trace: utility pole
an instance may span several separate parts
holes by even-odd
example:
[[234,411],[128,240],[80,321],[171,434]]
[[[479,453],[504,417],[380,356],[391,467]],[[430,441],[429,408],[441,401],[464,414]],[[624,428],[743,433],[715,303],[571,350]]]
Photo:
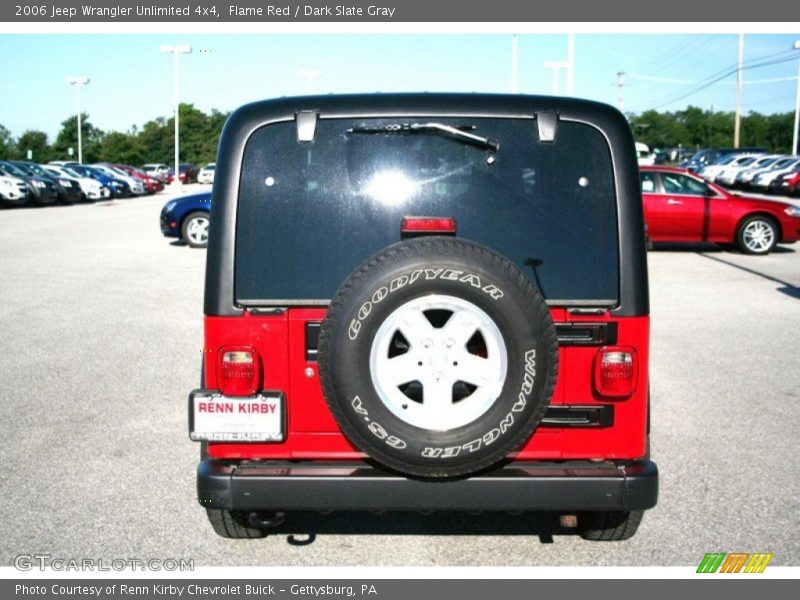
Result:
[[[800,126],[800,63],[798,69],[797,89],[796,96],[796,106],[794,124],[793,139],[792,152],[795,154],[800,154],[800,148],[798,148],[798,138]],[[793,49],[800,50],[800,40],[794,42]]]
[[617,79],[618,101],[618,108],[621,113],[623,110],[623,101],[625,78],[626,72],[617,72]]
[[742,85],[742,68],[743,56],[744,34],[740,32],[739,36],[738,51],[737,82],[736,103],[735,113],[734,136],[734,148],[739,148],[740,144],[741,107]]
[[510,90],[513,95],[518,92],[517,83],[518,57],[518,42],[516,34],[512,35],[511,58],[511,77]]
[[711,143],[713,123],[714,109],[713,98],[710,107],[710,113],[707,130],[707,146],[710,147]]

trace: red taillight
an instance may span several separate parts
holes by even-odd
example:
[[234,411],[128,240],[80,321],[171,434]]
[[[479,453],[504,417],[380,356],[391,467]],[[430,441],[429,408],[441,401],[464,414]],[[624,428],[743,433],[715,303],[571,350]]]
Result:
[[220,351],[217,375],[219,390],[226,396],[251,396],[260,390],[261,368],[259,356],[252,348],[225,348]]
[[636,352],[632,348],[614,347],[607,347],[602,349],[597,353],[594,372],[595,389],[601,396],[619,399],[631,396],[635,390],[637,381],[638,368]]
[[403,217],[401,224],[401,234],[425,234],[456,235],[456,220],[452,217]]

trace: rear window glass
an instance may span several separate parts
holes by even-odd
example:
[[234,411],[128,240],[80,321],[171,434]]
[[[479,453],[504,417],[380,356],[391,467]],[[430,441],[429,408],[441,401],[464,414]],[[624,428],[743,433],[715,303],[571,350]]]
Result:
[[[488,246],[513,261],[540,286],[549,302],[613,303],[618,297],[618,256],[616,203],[611,156],[602,133],[584,123],[560,122],[555,143],[539,143],[534,120],[509,119],[407,117],[400,119],[319,120],[313,143],[299,143],[294,122],[266,125],[253,133],[245,149],[236,226],[235,293],[238,303],[249,304],[329,300],[347,275],[368,256],[399,240],[403,216],[440,216],[456,218],[459,236]],[[439,131],[376,133],[374,129],[435,122],[500,142],[495,154],[480,146]]]

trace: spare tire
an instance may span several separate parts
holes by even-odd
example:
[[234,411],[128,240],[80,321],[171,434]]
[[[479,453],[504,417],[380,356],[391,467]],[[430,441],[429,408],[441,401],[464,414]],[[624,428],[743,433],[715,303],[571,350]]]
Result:
[[369,258],[348,277],[334,296],[321,327],[319,342],[319,370],[325,399],[342,432],[359,449],[383,465],[404,474],[426,477],[461,477],[493,466],[529,440],[548,406],[556,380],[558,356],[557,335],[547,305],[535,284],[508,259],[474,242],[446,237],[423,237],[394,244]]

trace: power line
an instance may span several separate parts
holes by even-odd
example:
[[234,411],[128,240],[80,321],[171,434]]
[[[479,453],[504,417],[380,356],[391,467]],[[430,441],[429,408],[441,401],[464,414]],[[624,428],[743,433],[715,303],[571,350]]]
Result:
[[[700,36],[690,35],[685,36],[690,40],[678,42],[675,46],[670,47],[666,52],[653,61],[641,68],[642,71],[661,71],[681,60],[690,54],[697,51],[714,39],[715,35],[709,35],[704,41]],[[699,41],[699,45],[694,43]]]
[[[660,103],[647,109],[648,110],[656,110],[663,107],[693,95],[707,88],[737,71],[737,64],[720,71],[699,83],[677,91],[657,99],[649,101]],[[747,70],[784,63],[796,60],[793,52],[792,55],[769,61],[763,59],[768,57],[762,57],[743,62],[742,71]],[[745,62],[752,62],[755,60],[761,60],[761,62],[744,66]],[[776,54],[787,54],[783,52]]]
[[[638,80],[658,83],[677,84],[697,84],[702,83],[706,80],[692,80],[672,78],[658,77],[642,75],[632,73],[627,75],[629,78]],[[793,81],[797,81],[797,76],[788,76],[784,77],[742,81],[743,85],[766,84]],[[717,83],[728,85],[734,85],[736,82],[722,81]]]
[[[736,71],[738,63],[735,63],[712,74],[707,78],[682,90],[678,90],[669,94],[653,98],[640,103],[640,105],[646,103],[659,102],[668,98],[674,95],[678,95],[690,89],[695,85],[705,84],[713,78],[715,83]],[[774,53],[750,59],[743,61],[742,65],[749,65],[745,68],[750,68],[750,63],[757,61],[763,61],[774,57],[785,56],[794,56],[793,50],[785,50]]]
[[[666,60],[658,60],[641,70],[653,72],[663,71],[689,56],[697,52],[713,40],[718,35],[712,34],[705,39],[702,39],[698,36],[694,36],[699,43],[693,45],[692,43],[682,44],[682,47],[673,52],[670,52],[663,57]],[[632,82],[630,85],[634,85]]]

